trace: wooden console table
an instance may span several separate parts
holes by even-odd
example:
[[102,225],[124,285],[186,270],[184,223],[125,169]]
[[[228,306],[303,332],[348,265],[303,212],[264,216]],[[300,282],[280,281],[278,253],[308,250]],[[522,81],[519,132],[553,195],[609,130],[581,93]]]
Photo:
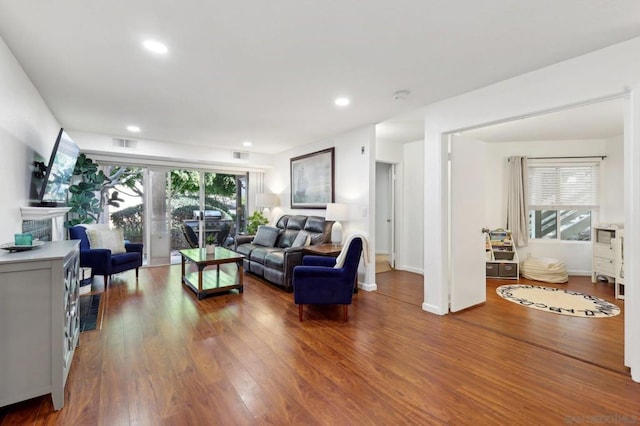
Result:
[[[243,291],[243,267],[242,263],[244,256],[222,247],[215,247],[215,253],[207,253],[205,249],[190,249],[180,250],[181,258],[181,272],[182,284],[190,288],[197,296],[199,301],[209,295],[237,288],[241,294]],[[232,274],[220,270],[220,265],[236,263],[237,269],[237,274]],[[186,261],[195,264],[197,268],[197,272],[186,273]],[[217,266],[215,271],[204,271],[209,266]]]

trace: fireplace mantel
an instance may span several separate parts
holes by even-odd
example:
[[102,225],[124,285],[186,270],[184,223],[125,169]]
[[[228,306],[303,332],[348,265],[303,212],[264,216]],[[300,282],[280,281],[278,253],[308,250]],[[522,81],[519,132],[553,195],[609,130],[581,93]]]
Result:
[[70,207],[21,207],[22,220],[41,220],[53,218],[60,217],[64,216],[70,209]]

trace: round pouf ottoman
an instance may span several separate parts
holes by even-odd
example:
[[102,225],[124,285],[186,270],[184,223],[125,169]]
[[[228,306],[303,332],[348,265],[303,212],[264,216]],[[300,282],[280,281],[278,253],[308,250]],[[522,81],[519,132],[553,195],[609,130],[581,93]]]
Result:
[[556,259],[550,258],[537,258],[531,257],[521,262],[520,268],[520,272],[522,276],[528,279],[552,283],[564,283],[568,281],[568,276],[565,264]]

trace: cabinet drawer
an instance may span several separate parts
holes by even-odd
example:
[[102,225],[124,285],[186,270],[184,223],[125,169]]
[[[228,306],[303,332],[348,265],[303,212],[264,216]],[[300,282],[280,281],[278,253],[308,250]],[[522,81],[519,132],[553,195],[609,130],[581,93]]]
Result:
[[513,263],[502,263],[500,264],[499,265],[499,276],[502,277],[517,277],[517,264]]
[[615,275],[615,269],[613,260],[609,259],[599,258],[594,258],[593,262],[594,262],[593,269],[594,267],[594,272],[608,275],[613,276]]
[[499,263],[487,262],[486,265],[486,276],[489,277],[495,277],[499,276]]
[[609,245],[594,244],[593,249],[593,253],[594,257],[609,259],[613,260],[614,258],[614,251],[613,246]]

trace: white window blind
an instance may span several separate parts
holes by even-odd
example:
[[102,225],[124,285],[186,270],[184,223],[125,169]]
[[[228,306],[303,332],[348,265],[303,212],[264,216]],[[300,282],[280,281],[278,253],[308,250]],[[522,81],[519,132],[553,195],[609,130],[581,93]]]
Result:
[[539,160],[530,160],[528,166],[529,208],[533,210],[559,210],[584,209],[597,210],[599,206],[599,162],[558,162]]

